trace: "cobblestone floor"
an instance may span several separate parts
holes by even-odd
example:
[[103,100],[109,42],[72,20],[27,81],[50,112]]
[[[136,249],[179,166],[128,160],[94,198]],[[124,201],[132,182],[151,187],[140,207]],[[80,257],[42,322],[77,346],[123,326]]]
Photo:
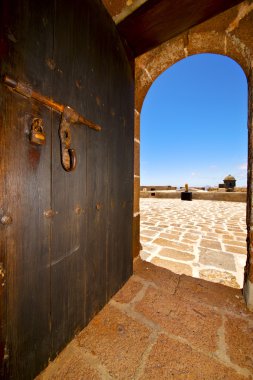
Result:
[[247,311],[240,290],[183,275],[179,275],[144,261],[138,258],[135,262],[133,275],[125,285],[90,323],[86,328],[81,331],[45,371],[37,377],[37,380],[182,380],[253,380],[253,314]]
[[[243,268],[245,260],[245,204],[202,201],[184,202],[177,200],[141,200],[142,220],[142,257],[158,265],[136,258],[134,265],[134,274],[124,286],[89,324],[70,343],[36,380],[161,380],[253,380],[253,314],[246,309],[241,290],[204,280],[218,281],[236,287],[241,286]],[[161,265],[172,270],[164,269]]]
[[179,274],[184,274],[220,283],[237,288],[241,288],[243,284],[243,275],[246,258],[246,204],[244,203],[198,200],[184,201],[177,199],[141,199],[140,203],[141,215],[141,242],[143,249],[141,253],[142,259],[151,262],[156,265],[169,269]]

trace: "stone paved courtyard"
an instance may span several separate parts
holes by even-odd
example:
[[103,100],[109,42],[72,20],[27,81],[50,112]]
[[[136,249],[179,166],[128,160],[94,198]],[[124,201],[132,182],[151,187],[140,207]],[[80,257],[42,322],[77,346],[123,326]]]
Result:
[[178,199],[167,199],[148,198],[140,200],[141,218],[141,243],[143,249],[141,253],[142,259],[171,270],[178,274],[184,274],[220,283],[237,288],[241,288],[243,284],[243,275],[246,258],[246,204],[237,202],[208,201],[204,200],[182,201]]
[[183,202],[179,200],[141,199],[142,221],[142,256],[158,265],[137,258],[134,263],[134,273],[124,286],[95,317],[70,343],[36,380],[159,380],[253,380],[253,314],[247,310],[241,290],[208,281],[217,281],[235,287],[241,286],[243,268],[246,256],[245,241],[245,204],[237,203],[206,201]]
[[183,275],[179,275],[137,258],[134,264],[134,274],[125,285],[90,323],[86,328],[81,331],[45,371],[38,376],[36,380],[180,380],[253,380],[253,314],[247,311],[240,290]]

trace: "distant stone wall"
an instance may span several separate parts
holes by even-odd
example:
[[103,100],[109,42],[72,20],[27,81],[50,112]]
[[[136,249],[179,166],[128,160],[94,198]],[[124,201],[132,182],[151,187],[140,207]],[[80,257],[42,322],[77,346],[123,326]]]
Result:
[[173,199],[180,198],[180,192],[173,191],[173,192],[165,192],[155,191],[140,191],[140,198],[166,198]]
[[[244,293],[249,307],[253,308],[253,224],[252,201],[253,172],[252,168],[253,160],[253,73],[253,1],[245,1],[213,18],[194,27],[174,38],[162,44],[158,47],[144,54],[136,59],[136,90],[135,113],[135,148],[134,169],[135,177],[134,190],[133,253],[136,257],[139,253],[139,221],[140,217],[139,208],[140,182],[140,113],[144,99],[150,87],[158,76],[168,68],[177,62],[191,55],[202,53],[214,53],[224,55],[233,59],[240,64],[247,78],[249,91],[248,126],[249,135],[248,146],[248,180],[247,203],[248,253],[247,264],[245,270],[245,289]],[[153,133],[158,133],[157,128]]]
[[155,186],[140,186],[140,190],[142,191],[146,191],[163,190],[176,190],[177,187],[173,186],[159,186],[153,185]]
[[[247,200],[247,194],[244,192],[192,192],[192,199],[195,200],[208,200],[219,201],[240,202],[246,202]],[[161,192],[157,191],[153,192],[149,191],[140,191],[140,198],[159,198],[176,199],[180,199],[181,195],[181,192],[177,191],[173,192]]]

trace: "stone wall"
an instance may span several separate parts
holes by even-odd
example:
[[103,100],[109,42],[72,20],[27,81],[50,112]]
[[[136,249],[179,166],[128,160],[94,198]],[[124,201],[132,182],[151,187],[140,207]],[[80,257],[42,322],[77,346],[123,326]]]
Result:
[[160,186],[152,185],[154,186],[150,185],[152,186],[140,186],[140,190],[143,191],[164,190],[175,190],[178,188],[175,186]]
[[115,23],[117,24],[127,17],[127,16],[133,12],[148,0],[102,0],[103,3],[112,17]]
[[244,294],[249,306],[253,309],[253,216],[251,211],[252,205],[252,170],[253,160],[252,153],[253,137],[252,133],[253,119],[252,91],[253,83],[253,0],[245,1],[244,2],[217,16],[199,25],[194,27],[154,49],[144,54],[136,59],[136,89],[135,112],[135,165],[134,210],[133,237],[134,235],[133,248],[134,256],[139,255],[139,198],[140,176],[140,113],[144,99],[150,87],[157,77],[165,70],[180,60],[192,55],[202,53],[212,53],[224,55],[232,58],[242,67],[248,80],[248,85],[249,89],[248,96],[249,100],[248,115],[248,123],[249,137],[248,144],[249,148],[248,161],[248,182],[247,213],[248,243],[248,258],[245,270],[245,281]]
[[[247,200],[247,196],[246,192],[192,192],[192,199],[195,200],[210,200],[219,201],[240,202],[246,202]],[[180,199],[181,195],[181,191],[170,191],[172,192],[161,191],[157,190],[159,191],[140,191],[140,198],[155,198]]]

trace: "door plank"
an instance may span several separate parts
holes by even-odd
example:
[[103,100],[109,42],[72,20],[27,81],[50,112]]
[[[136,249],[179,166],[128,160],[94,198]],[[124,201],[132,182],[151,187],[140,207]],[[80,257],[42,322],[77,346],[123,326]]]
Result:
[[[8,327],[7,338],[7,345],[9,352],[9,365],[13,378],[29,378],[47,363],[50,344],[49,334],[50,302],[50,263],[49,259],[50,235],[50,226],[44,216],[44,211],[50,207],[50,180],[51,118],[50,111],[39,105],[25,101],[14,93],[6,105],[6,113],[12,116],[4,121],[5,127],[8,131],[5,136],[9,149],[5,153],[6,164],[5,169],[8,174],[6,180],[6,192],[8,196],[8,201],[5,207],[7,212],[13,217],[13,223],[5,228],[7,265],[7,285],[8,289],[7,302],[8,307],[7,318]],[[33,116],[43,117],[47,139],[46,146],[32,146],[29,141],[28,134]]]
[[[1,164],[5,173],[4,202],[4,210],[12,215],[13,223],[9,226],[0,226],[2,239],[4,239],[6,259],[6,285],[7,329],[5,339],[7,348],[9,373],[4,375],[14,379],[32,379],[47,363],[50,350],[50,277],[49,255],[50,251],[50,227],[43,214],[44,210],[50,207],[51,181],[50,169],[51,147],[51,111],[36,102],[30,101],[15,93],[11,94],[9,90],[1,84],[0,89],[1,107],[0,114],[2,119],[0,135],[3,131],[4,145],[0,147],[1,151]],[[1,75],[8,74],[13,77],[29,84],[37,91],[51,95],[52,91],[51,83],[52,73],[46,62],[52,54],[53,42],[53,32],[49,21],[53,13],[51,0],[46,0],[42,3],[29,0],[18,1],[14,0],[0,1],[1,48],[1,63],[0,67]],[[45,146],[37,147],[30,144],[28,136],[32,120],[36,116],[43,117],[47,140]]]
[[54,357],[84,325],[85,285],[85,262],[86,240],[86,212],[85,195],[86,159],[85,155],[86,137],[86,130],[81,126],[71,126],[72,146],[76,149],[77,157],[77,169],[73,172],[65,172],[61,164],[60,153],[60,145],[58,131],[60,120],[60,116],[54,113],[53,129],[52,133],[53,137],[52,176],[52,210],[57,213],[52,219],[52,242],[51,265],[51,304],[52,326],[52,357]]
[[[109,124],[110,144],[110,153],[108,157],[108,200],[109,210],[108,219],[110,222],[109,228],[107,270],[107,299],[109,300],[120,288],[126,281],[132,273],[132,260],[129,260],[132,250],[131,244],[132,240],[133,197],[133,145],[134,139],[132,126],[133,124],[133,112],[128,112],[134,99],[130,92],[129,97],[125,97],[125,102],[117,102],[116,99],[122,99],[121,89],[132,86],[131,77],[123,76],[114,69],[114,79],[119,84],[116,90],[114,104],[118,112]],[[127,65],[125,62],[126,68],[127,71]]]
[[[1,313],[3,331],[0,342],[9,348],[9,372],[5,378],[32,379],[104,305],[111,295],[115,293],[132,272],[131,240],[133,161],[133,60],[127,54],[114,24],[99,0],[61,0],[38,2],[31,0],[3,0],[1,4],[0,29],[4,38],[0,41],[1,63],[1,74],[8,74],[21,81],[31,84],[34,90],[74,109],[85,117],[102,126],[102,132],[96,132],[81,125],[71,126],[72,146],[77,152],[77,169],[67,174],[61,166],[58,130],[61,115],[0,85],[0,106],[1,150],[0,168],[5,187],[4,198],[0,198],[0,209],[3,205],[13,216],[13,223],[9,226],[0,226],[1,260],[6,266],[6,308]],[[32,117],[43,117],[47,138],[46,146],[41,147],[31,146],[28,135]],[[46,218],[44,212],[50,210],[56,212],[54,217]],[[0,305],[4,304],[5,294],[1,294]],[[7,329],[3,327],[8,319]]]
[[[85,324],[86,274],[87,214],[86,185],[86,143],[87,127],[80,124],[70,125],[72,142],[71,146],[77,153],[77,166],[74,172],[66,172],[61,165],[60,154],[60,144],[58,132],[61,115],[54,114],[53,132],[52,183],[52,208],[59,213],[52,219],[52,270],[51,274],[52,310],[52,356],[60,351]],[[55,66],[54,75],[54,99],[63,104],[70,106],[86,117],[84,110],[85,100],[82,89],[86,86],[86,75],[84,62],[86,54],[85,48],[88,36],[83,31],[88,21],[86,8],[81,6],[81,2],[74,1],[70,7],[68,1],[56,0],[55,5],[54,34],[54,52],[53,61]],[[74,211],[79,208],[79,213]]]

